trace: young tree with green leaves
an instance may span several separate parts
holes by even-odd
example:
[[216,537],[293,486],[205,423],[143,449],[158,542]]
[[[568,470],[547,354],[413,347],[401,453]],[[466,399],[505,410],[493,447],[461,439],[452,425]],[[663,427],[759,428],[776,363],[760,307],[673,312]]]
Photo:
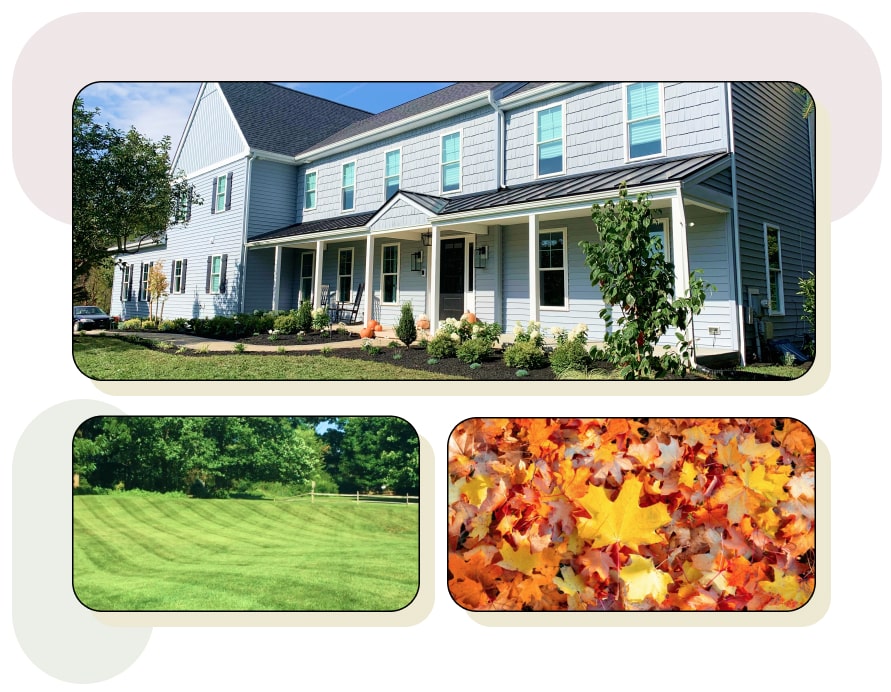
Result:
[[[696,272],[690,275],[690,293],[685,297],[675,298],[674,265],[665,257],[660,234],[651,234],[652,217],[648,195],[640,194],[636,201],[628,199],[625,183],[620,186],[618,203],[611,200],[602,205],[593,205],[592,217],[600,236],[599,243],[583,240],[580,244],[589,267],[592,285],[600,288],[605,304],[600,314],[607,327],[605,338],[605,354],[624,379],[652,379],[670,374],[682,375],[690,368],[692,343],[685,333],[694,315],[699,313],[705,301],[706,285]],[[674,350],[667,345],[657,353],[658,341],[673,327],[676,331],[677,344]],[[621,315],[616,321],[617,329],[613,330],[613,306],[620,308]]]
[[81,98],[76,98],[73,108],[72,193],[73,268],[73,299],[78,302],[86,297],[84,282],[91,269],[114,255],[136,252],[146,243],[159,240],[171,224],[186,223],[189,204],[202,204],[202,199],[191,189],[182,172],[171,172],[169,156],[171,141],[167,136],[157,143],[142,135],[133,127],[127,133],[98,123],[99,110],[87,111]]

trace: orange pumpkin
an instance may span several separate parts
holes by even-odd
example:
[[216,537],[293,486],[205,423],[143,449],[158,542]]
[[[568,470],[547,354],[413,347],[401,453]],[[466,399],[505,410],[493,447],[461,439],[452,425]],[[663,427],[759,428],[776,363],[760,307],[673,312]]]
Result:
[[375,334],[374,328],[370,326],[365,326],[367,327],[362,328],[359,333],[361,338],[373,338]]
[[429,329],[430,325],[430,323],[429,319],[425,319],[421,318],[423,319],[418,319],[416,323],[416,326],[421,329]]
[[378,331],[380,328],[380,323],[373,319],[369,321],[367,327],[374,331]]
[[471,324],[476,323],[477,319],[474,313],[470,312],[465,312],[461,318],[462,321],[466,321]]

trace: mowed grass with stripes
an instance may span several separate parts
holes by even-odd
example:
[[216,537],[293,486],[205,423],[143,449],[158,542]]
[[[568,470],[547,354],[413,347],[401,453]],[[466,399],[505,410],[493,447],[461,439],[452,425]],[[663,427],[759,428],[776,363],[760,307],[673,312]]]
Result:
[[84,605],[97,611],[394,611],[409,605],[418,591],[419,581],[419,529],[417,504],[363,503],[342,499],[284,502],[231,499],[217,500],[123,493],[119,495],[74,496],[74,552],[73,577],[75,594]]

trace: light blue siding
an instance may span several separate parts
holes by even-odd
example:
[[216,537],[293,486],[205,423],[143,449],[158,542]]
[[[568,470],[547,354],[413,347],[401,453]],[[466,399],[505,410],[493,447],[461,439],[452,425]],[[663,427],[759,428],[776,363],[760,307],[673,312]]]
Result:
[[174,163],[174,168],[184,170],[187,175],[203,170],[220,162],[246,152],[246,146],[239,130],[230,113],[220,90],[212,82],[207,87],[196,109],[188,129],[184,134],[184,139],[178,158]]
[[[733,284],[733,269],[731,249],[728,235],[729,221],[726,215],[701,210],[693,208],[686,213],[687,225],[694,224],[688,231],[688,256],[690,271],[701,270],[701,278],[713,287],[708,293],[702,311],[693,319],[693,330],[697,346],[729,350],[736,349],[736,317]],[[710,330],[720,332],[713,335]]]
[[[440,180],[440,136],[457,130],[461,132],[461,193],[478,192],[495,188],[495,111],[485,108],[448,119],[434,126],[427,126],[397,137],[393,137],[332,157],[324,158],[302,169],[298,178],[298,201],[302,222],[337,216],[342,213],[357,213],[375,211],[385,203],[384,176],[385,152],[401,146],[400,188],[431,195],[441,195]],[[355,207],[347,212],[341,210],[341,178],[342,164],[356,161]],[[307,170],[318,170],[316,206],[314,210],[303,210],[304,174]]]
[[[400,319],[402,303],[411,302],[414,318],[425,312],[426,277],[421,276],[420,272],[410,272],[410,254],[420,248],[418,241],[392,241],[384,239],[375,239],[372,288],[374,296],[372,317],[387,327],[395,326]],[[397,299],[394,303],[382,304],[382,255],[384,245],[394,245],[399,247],[399,269]]]
[[297,211],[297,167],[261,159],[255,159],[251,164],[251,191],[249,199],[248,230],[248,239],[255,235],[287,226],[295,223]]

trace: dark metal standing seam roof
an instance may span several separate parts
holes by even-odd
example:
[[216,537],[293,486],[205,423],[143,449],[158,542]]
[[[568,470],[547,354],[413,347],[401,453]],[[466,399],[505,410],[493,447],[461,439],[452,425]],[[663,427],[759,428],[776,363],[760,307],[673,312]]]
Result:
[[220,87],[250,148],[292,156],[356,121],[368,118],[371,114],[367,111],[354,108],[267,82],[219,82]]
[[451,198],[439,214],[444,217],[450,214],[570,197],[578,195],[599,193],[617,189],[623,181],[630,187],[679,181],[714,164],[727,155],[722,153],[636,165],[545,181],[538,181],[488,192],[470,194]]
[[314,148],[330,145],[399,121],[449,104],[480,93],[488,91],[501,82],[459,82],[362,120],[353,123],[310,147],[306,147],[304,151]]
[[[528,183],[510,188],[459,196],[448,199],[402,190],[397,193],[416,202],[435,215],[443,217],[450,214],[498,208],[518,204],[555,200],[580,195],[601,193],[616,190],[623,181],[629,187],[651,185],[681,181],[729,157],[726,151],[712,154],[622,167],[599,172]],[[252,241],[300,236],[317,232],[364,227],[380,210],[369,213],[325,219],[302,224],[296,224],[254,237]]]

